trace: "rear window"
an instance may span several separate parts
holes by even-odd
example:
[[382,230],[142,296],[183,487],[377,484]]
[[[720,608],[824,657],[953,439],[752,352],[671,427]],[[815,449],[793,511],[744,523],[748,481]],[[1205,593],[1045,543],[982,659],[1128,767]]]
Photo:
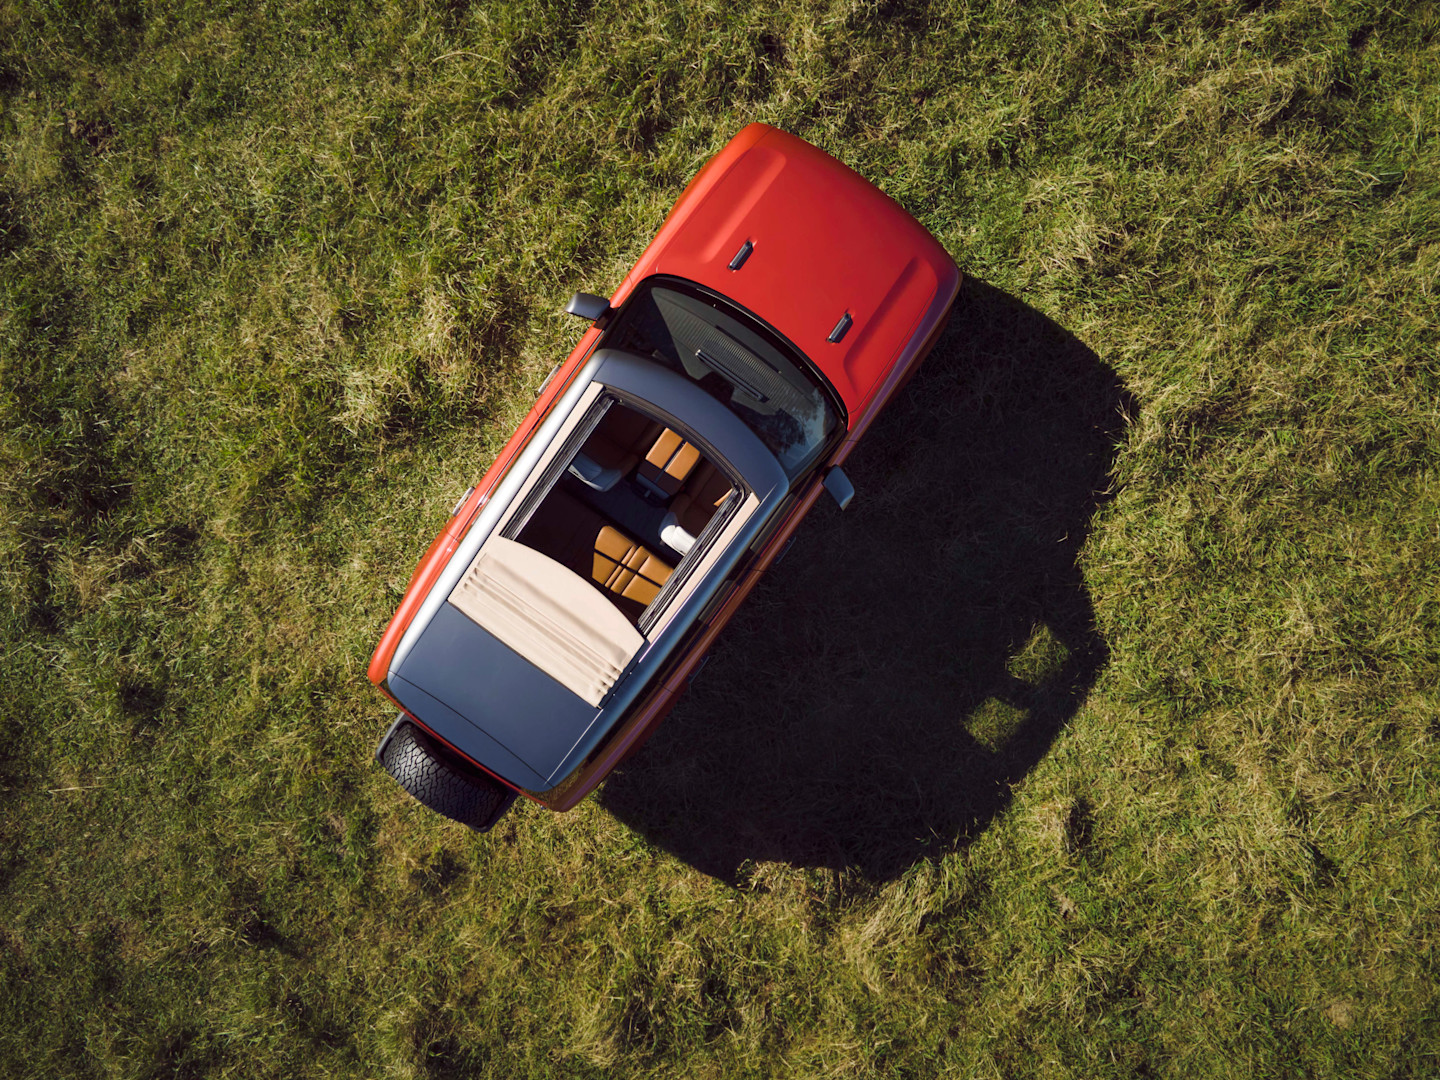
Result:
[[748,325],[720,303],[676,283],[646,283],[632,297],[606,335],[605,344],[656,360],[690,377],[739,416],[775,456],[789,477],[796,477],[815,460],[838,423],[837,413],[828,395],[813,376],[780,349],[758,326]]

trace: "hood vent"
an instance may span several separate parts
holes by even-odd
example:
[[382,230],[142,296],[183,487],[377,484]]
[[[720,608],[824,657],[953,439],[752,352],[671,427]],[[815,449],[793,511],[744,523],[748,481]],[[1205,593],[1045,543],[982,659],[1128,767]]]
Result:
[[838,343],[845,337],[852,325],[853,321],[850,313],[846,312],[842,316],[828,336],[826,340],[830,343]]
[[728,269],[732,271],[738,271],[749,258],[754,249],[753,241],[747,240],[728,264]]

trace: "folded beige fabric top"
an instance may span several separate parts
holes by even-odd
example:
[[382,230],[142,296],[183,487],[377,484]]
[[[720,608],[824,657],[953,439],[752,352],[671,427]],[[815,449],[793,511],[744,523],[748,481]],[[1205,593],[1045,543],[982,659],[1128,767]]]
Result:
[[624,614],[589,582],[557,561],[518,542],[497,535],[486,542],[447,599],[467,617],[590,704],[598,706],[645,640]]

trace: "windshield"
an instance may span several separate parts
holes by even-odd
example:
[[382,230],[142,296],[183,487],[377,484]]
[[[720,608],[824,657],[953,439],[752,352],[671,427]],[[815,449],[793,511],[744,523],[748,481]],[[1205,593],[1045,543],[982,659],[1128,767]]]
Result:
[[739,416],[773,453],[791,480],[813,462],[836,425],[837,417],[826,393],[806,371],[757,330],[740,321],[721,304],[695,291],[669,284],[644,284],[626,305],[607,335],[605,344],[659,361],[691,378]]

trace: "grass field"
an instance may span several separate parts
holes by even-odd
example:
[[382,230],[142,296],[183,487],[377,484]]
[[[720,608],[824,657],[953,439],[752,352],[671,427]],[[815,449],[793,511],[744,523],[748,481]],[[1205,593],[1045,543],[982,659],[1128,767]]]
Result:
[[[0,0],[0,1075],[11,1077],[1422,1077],[1440,1074],[1440,16],[1433,4],[1187,2],[648,4]],[[853,459],[854,507],[818,509],[660,734],[592,800],[565,816],[522,805],[489,837],[465,833],[411,802],[370,758],[389,716],[362,670],[415,562],[459,493],[482,473],[580,327],[560,312],[572,290],[612,291],[698,165],[754,118],[805,136],[871,178],[932,230],[968,274],[951,326],[926,368]]]

